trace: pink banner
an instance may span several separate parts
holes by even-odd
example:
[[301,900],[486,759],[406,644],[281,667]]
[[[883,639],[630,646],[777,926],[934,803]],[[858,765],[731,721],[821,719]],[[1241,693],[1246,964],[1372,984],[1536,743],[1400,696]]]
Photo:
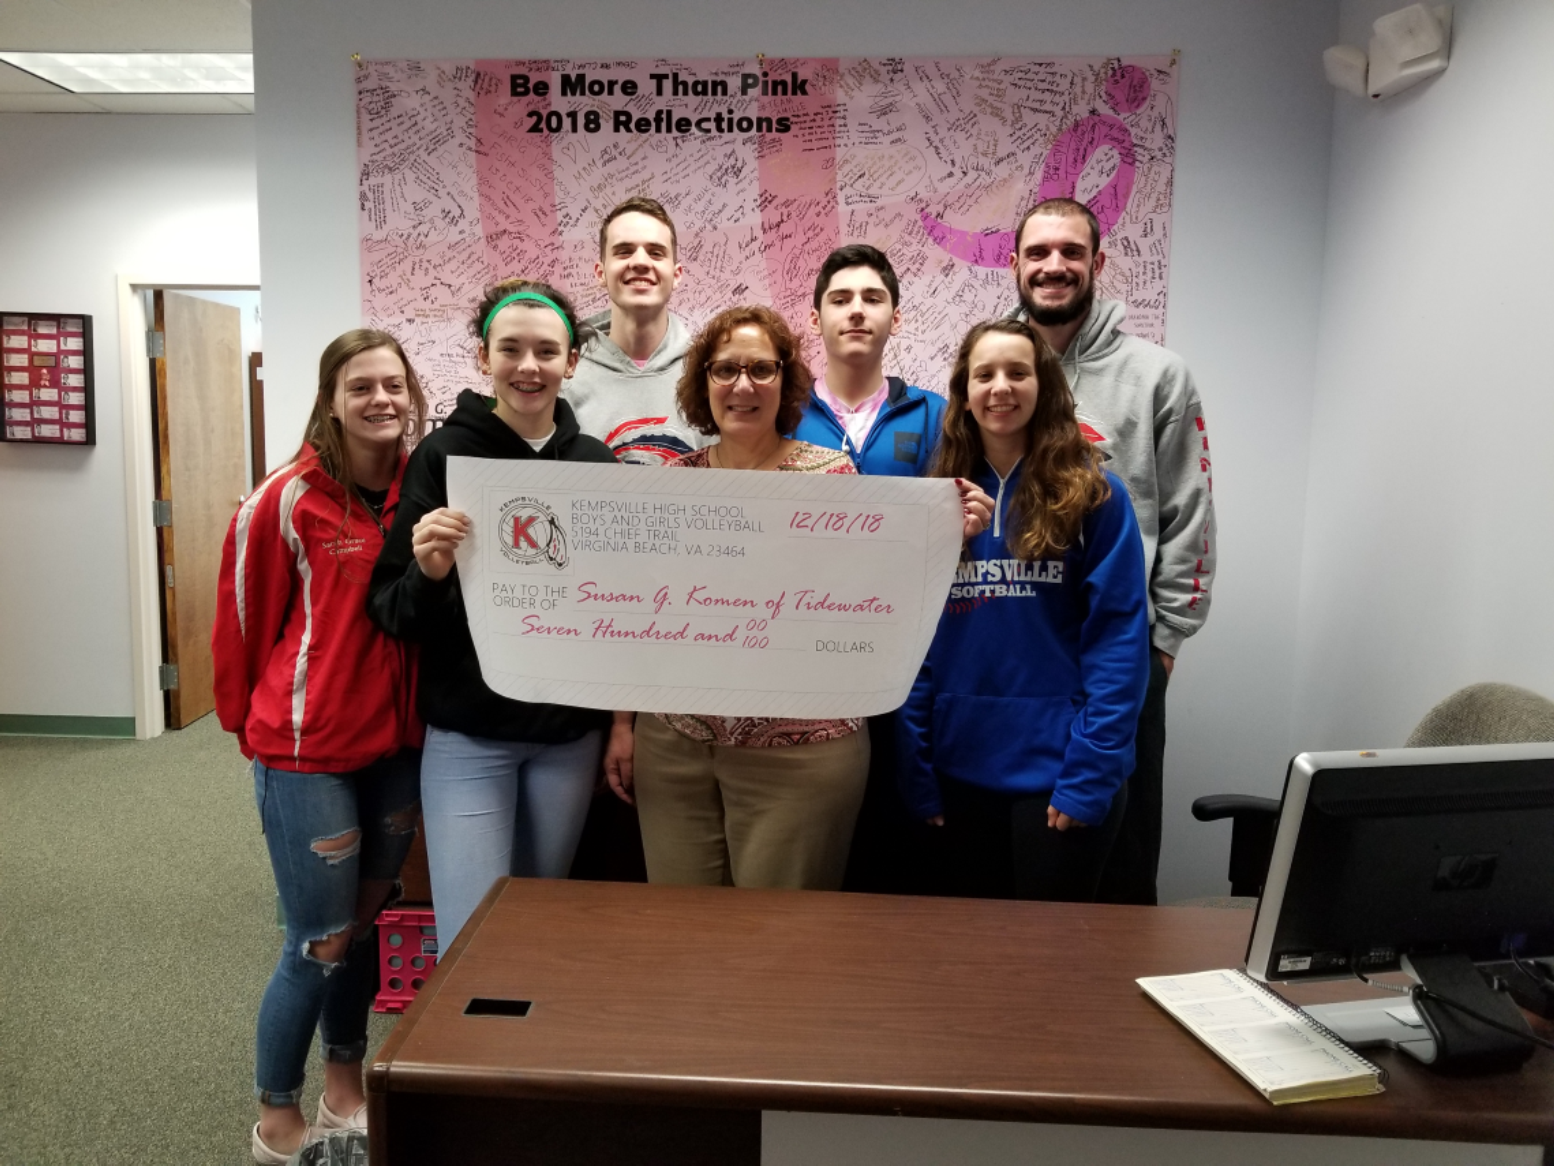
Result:
[[887,356],[888,370],[942,392],[954,351],[967,326],[1007,310],[1017,299],[1007,268],[1016,220],[1037,199],[1063,194],[1087,202],[1102,224],[1108,260],[1100,292],[1129,303],[1129,331],[1164,340],[1177,75],[1170,57],[1056,59],[509,60],[363,62],[357,72],[364,321],[401,337],[442,415],[459,389],[478,384],[466,318],[486,282],[519,275],[556,281],[589,313],[609,306],[594,276],[599,219],[617,202],[639,192],[660,199],[675,218],[686,275],[670,306],[694,328],[724,306],[769,302],[805,333],[816,269],[832,247],[866,241],[888,252],[902,282],[903,329]]

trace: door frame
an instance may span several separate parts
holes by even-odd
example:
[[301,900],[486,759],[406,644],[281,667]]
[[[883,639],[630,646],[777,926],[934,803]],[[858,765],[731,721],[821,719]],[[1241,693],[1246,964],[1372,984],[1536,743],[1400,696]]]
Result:
[[166,727],[158,670],[162,660],[159,590],[161,584],[152,503],[156,496],[153,448],[155,441],[146,333],[150,326],[141,294],[147,290],[263,290],[252,272],[233,272],[231,281],[191,280],[181,273],[117,275],[121,396],[124,443],[126,527],[129,577],[132,677],[136,739],[148,739],[160,735]]

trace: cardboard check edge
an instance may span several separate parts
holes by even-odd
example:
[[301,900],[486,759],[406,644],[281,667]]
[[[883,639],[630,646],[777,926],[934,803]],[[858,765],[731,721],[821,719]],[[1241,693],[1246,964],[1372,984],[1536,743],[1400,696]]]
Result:
[[597,708],[710,715],[815,718],[860,717],[889,711],[903,704],[931,642],[961,554],[962,518],[958,494],[949,480],[452,458],[447,469],[449,505],[471,516],[471,531],[457,552],[457,574],[475,647],[487,686],[511,699]]
[[1386,1072],[1352,1050],[1312,1016],[1237,969],[1222,969],[1192,974],[1137,978],[1138,986],[1178,1022],[1275,1105],[1369,1095],[1385,1091]]

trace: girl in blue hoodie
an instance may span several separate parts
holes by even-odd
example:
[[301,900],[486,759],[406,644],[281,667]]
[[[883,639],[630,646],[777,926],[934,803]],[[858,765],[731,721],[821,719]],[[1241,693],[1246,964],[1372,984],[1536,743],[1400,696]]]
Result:
[[948,892],[984,897],[1086,901],[1093,897],[1125,803],[1124,780],[1133,767],[1134,739],[1148,678],[1148,599],[1140,533],[1123,483],[1105,470],[1076,422],[1073,401],[1057,359],[1026,322],[1006,319],[979,324],[968,333],[957,354],[934,476],[969,478],[996,498],[992,524],[968,543],[930,651],[898,720],[902,796],[914,815],[945,830]]

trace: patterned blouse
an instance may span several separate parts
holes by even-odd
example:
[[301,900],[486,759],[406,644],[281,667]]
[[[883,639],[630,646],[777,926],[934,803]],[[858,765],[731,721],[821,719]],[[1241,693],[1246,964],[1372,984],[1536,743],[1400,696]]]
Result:
[[[775,747],[820,742],[839,738],[858,731],[864,722],[857,718],[821,720],[778,718],[704,716],[688,714],[655,714],[669,726],[685,736],[702,743],[751,747]],[[827,449],[800,441],[776,469],[782,472],[853,474],[857,471],[845,451]],[[711,468],[711,446],[683,456],[669,465],[690,468]]]

